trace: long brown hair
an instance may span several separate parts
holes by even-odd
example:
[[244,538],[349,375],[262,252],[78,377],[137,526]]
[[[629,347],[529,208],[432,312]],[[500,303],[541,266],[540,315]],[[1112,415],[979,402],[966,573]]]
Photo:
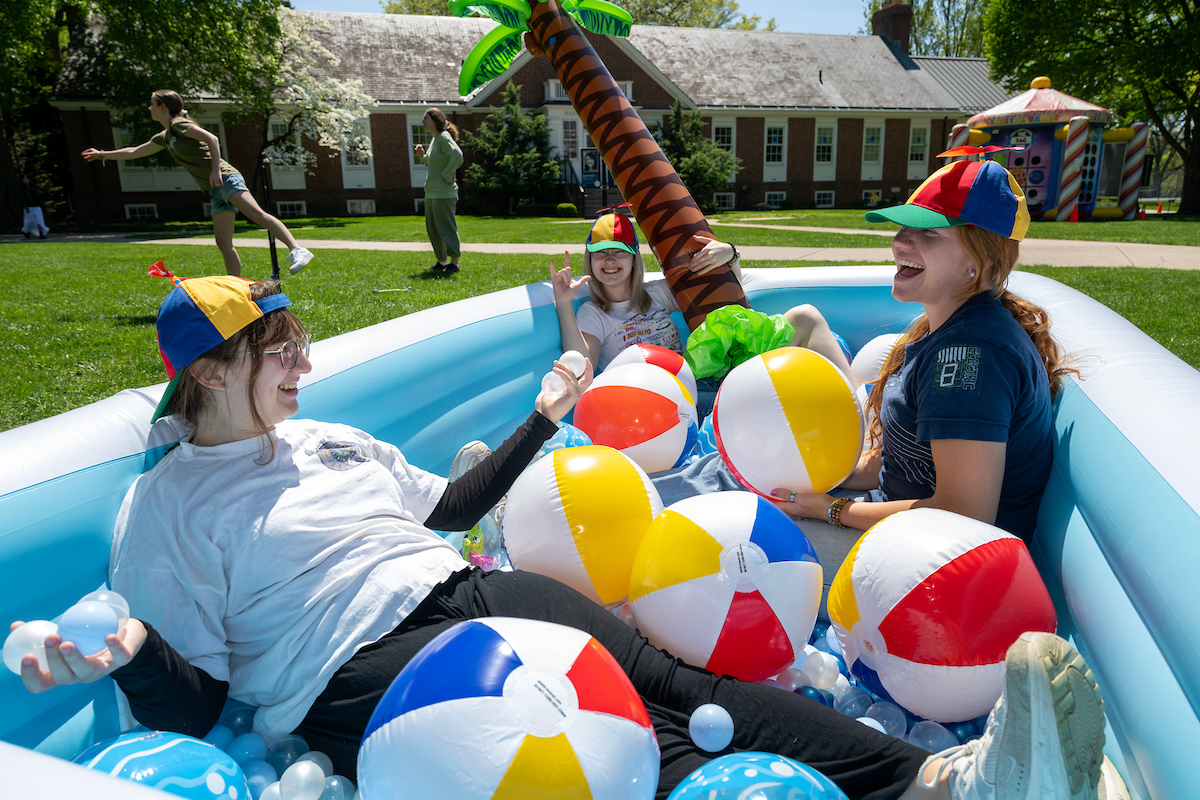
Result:
[[172,90],[159,89],[153,92],[151,96],[153,100],[168,109],[172,118],[183,115],[183,100],[180,94]]
[[[269,427],[262,419],[254,397],[253,386],[262,368],[264,360],[263,349],[278,342],[294,339],[301,341],[308,338],[308,331],[298,318],[286,307],[265,314],[198,358],[185,368],[168,407],[168,413],[178,416],[194,427],[198,424],[208,403],[213,402],[212,392],[194,376],[192,369],[201,358],[224,364],[231,363],[240,355],[248,352],[251,362],[251,370],[248,382],[247,393],[252,419],[259,432],[266,432]],[[280,292],[280,284],[276,280],[251,284],[251,299],[257,301]]]
[[[1051,318],[1044,309],[1019,297],[1008,290],[1006,284],[1019,256],[1019,242],[973,225],[956,227],[962,246],[975,265],[974,276],[962,297],[966,299],[986,290],[991,292],[1030,336],[1045,368],[1052,401],[1061,389],[1063,377],[1068,373],[1079,374],[1078,370],[1065,364],[1065,359],[1058,345],[1050,334]],[[882,432],[881,410],[884,387],[888,379],[904,366],[905,345],[919,340],[929,332],[928,317],[923,313],[914,321],[891,349],[868,399],[868,416],[870,420],[869,445],[872,451],[880,449]]]
[[457,127],[449,121],[445,114],[439,109],[431,107],[425,111],[424,116],[429,116],[434,122],[438,132],[448,131],[453,139],[457,142],[461,140]]
[[[642,256],[638,253],[634,257],[630,279],[631,293],[630,297],[631,307],[644,314],[648,311],[652,303],[652,299],[644,287],[644,280],[645,268]],[[593,301],[602,312],[608,313],[614,302],[609,295],[606,287],[597,279],[592,266],[592,254],[585,249],[584,254],[584,272],[594,279],[588,283],[591,292]]]

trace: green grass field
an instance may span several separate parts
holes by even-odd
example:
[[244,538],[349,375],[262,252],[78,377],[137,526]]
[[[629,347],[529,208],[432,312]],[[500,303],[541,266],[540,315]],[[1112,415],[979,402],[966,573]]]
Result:
[[[188,246],[171,250],[136,244],[57,243],[51,242],[0,244],[0,338],[6,350],[0,366],[0,431],[91,403],[124,389],[159,383],[165,379],[155,343],[154,314],[169,288],[167,281],[147,276],[147,266],[161,255],[170,270],[186,277],[224,271],[216,248]],[[322,250],[318,263],[286,283],[286,291],[318,340],[436,305],[547,279],[546,255],[492,255],[476,257],[488,268],[468,268],[449,280],[422,277],[431,257],[425,252]],[[1193,310],[1200,305],[1200,275],[1174,270],[1028,267],[1074,287],[1113,308],[1194,367],[1200,367],[1200,324]],[[548,220],[496,220],[494,230],[520,237],[526,228],[553,229]],[[246,275],[266,277],[270,270],[266,250],[245,248]],[[563,226],[565,243],[580,243],[584,226]],[[747,262],[747,267],[795,266],[792,262]],[[381,287],[405,291],[372,293]]]

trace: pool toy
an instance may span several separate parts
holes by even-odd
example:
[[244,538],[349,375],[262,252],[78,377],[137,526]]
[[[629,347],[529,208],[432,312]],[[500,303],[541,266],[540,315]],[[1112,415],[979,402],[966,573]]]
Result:
[[720,756],[689,775],[669,796],[667,800],[721,800],[737,798],[752,798],[756,800],[846,800],[846,795],[826,777],[814,769],[790,758],[763,752],[748,751]]
[[653,798],[658,783],[659,749],[649,715],[625,673],[607,651],[587,633],[564,626],[532,620],[493,617],[458,623],[435,638],[402,670],[383,697],[369,721],[359,755],[358,772],[363,795],[374,800],[426,799],[435,797],[490,798],[554,796],[588,798]]
[[668,348],[649,344],[634,344],[621,351],[608,365],[608,369],[630,363],[645,363],[660,367],[676,377],[683,384],[694,401],[697,396],[696,380],[689,365],[682,355]]
[[209,744],[183,734],[160,732],[138,732],[123,735],[97,744],[80,754],[74,761],[79,765],[190,800],[245,800],[250,794],[242,769],[228,754]]
[[700,706],[690,715],[688,728],[690,737],[697,747],[707,752],[720,752],[730,745],[734,731],[733,719],[726,709],[716,704],[707,703]]

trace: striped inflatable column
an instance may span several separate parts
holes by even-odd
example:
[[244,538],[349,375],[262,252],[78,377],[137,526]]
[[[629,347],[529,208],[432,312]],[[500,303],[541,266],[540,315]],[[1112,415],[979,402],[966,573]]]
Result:
[[[969,145],[970,127],[962,122],[953,126],[947,138],[947,151],[958,147]],[[945,159],[946,164],[961,160],[967,160],[971,157],[965,156],[959,156]]]
[[1138,192],[1141,184],[1146,144],[1149,130],[1148,123],[1139,122],[1133,125],[1133,137],[1126,148],[1122,174],[1119,202],[1123,220],[1132,220],[1137,216]]
[[1085,116],[1074,116],[1068,123],[1065,143],[1063,151],[1063,158],[1057,205],[1056,221],[1064,222],[1069,220],[1078,203],[1081,192],[1082,180],[1082,155],[1088,136],[1090,120]]

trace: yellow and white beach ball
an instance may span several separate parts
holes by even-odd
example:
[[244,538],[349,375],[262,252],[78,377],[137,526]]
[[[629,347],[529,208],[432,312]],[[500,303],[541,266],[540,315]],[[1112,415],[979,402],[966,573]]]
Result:
[[863,440],[864,426],[859,401],[850,380],[832,362],[813,351],[797,347],[783,347],[757,356],[735,367],[723,381],[714,405],[713,418],[718,448],[725,463],[744,487],[767,497],[777,487],[803,491],[827,492],[847,478],[859,459]]
[[630,608],[639,629],[652,643],[691,664],[754,682],[780,673],[800,657],[814,624],[822,593],[822,569],[806,536],[789,517],[767,500],[747,492],[735,491],[700,495],[677,502],[659,514],[647,530],[634,563],[629,590]]
[[574,411],[573,424],[588,435],[595,444],[608,446],[623,452],[647,472],[656,472],[680,466],[695,446],[698,429],[694,398],[676,376],[659,367],[646,363],[627,363],[604,371],[582,395]]
[[609,447],[590,445],[553,451],[529,466],[516,480],[509,492],[502,527],[503,539],[514,567],[549,576],[569,585],[605,607],[616,607],[627,599],[631,566],[647,527],[664,506],[645,472],[628,457]]
[[1057,620],[1053,603],[1023,541],[1003,530],[967,517],[937,509],[913,509],[890,515],[867,531],[852,548],[831,584],[827,605],[832,624],[851,672],[877,694],[885,695],[914,714],[942,723],[971,720],[989,712],[1002,692],[1005,654],[1023,631],[1055,631]]

